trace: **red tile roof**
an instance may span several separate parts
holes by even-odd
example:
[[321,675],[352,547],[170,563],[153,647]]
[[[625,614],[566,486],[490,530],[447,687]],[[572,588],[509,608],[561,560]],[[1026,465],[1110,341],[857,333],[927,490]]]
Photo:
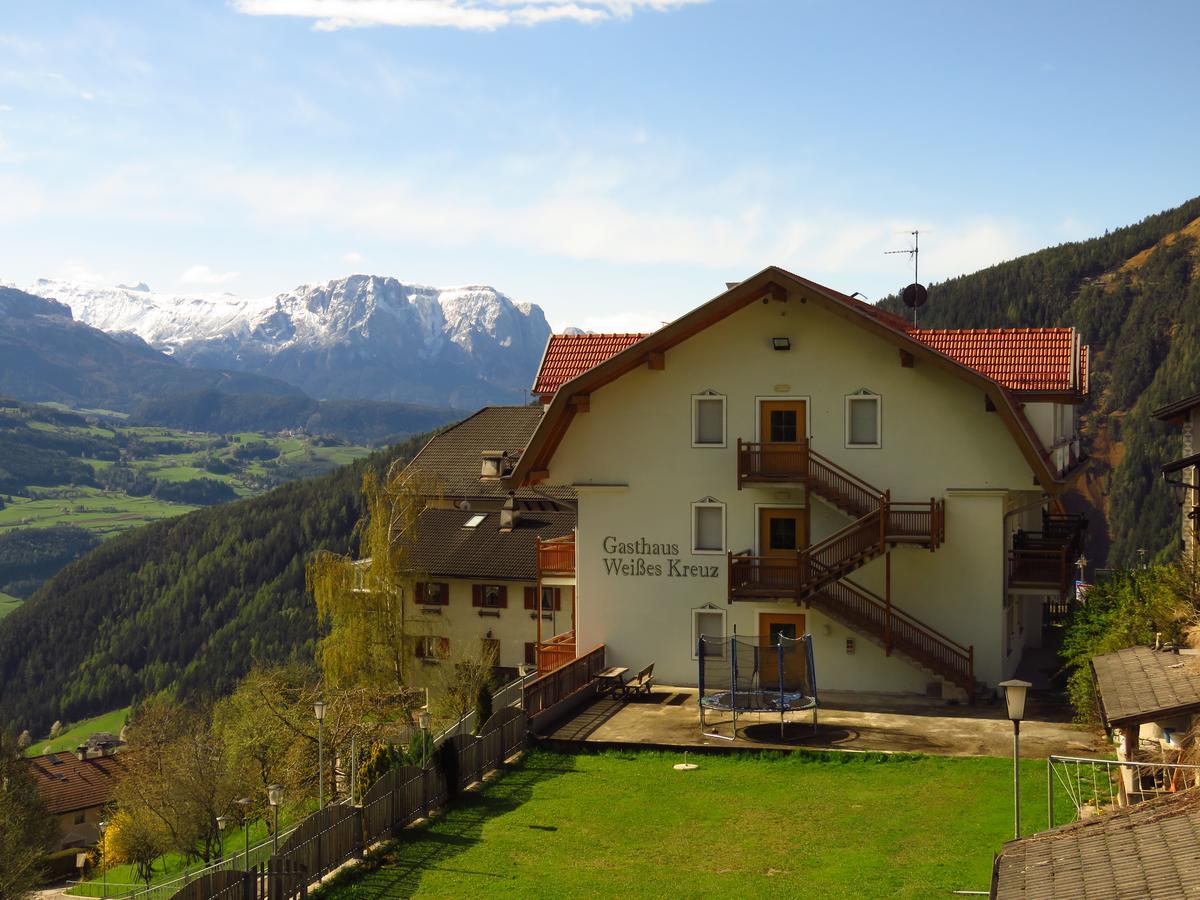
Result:
[[50,812],[57,814],[103,806],[111,800],[116,780],[124,774],[125,766],[119,755],[112,755],[80,761],[73,753],[61,752],[31,758],[30,762],[38,789]]
[[[1073,364],[1074,333],[1072,328],[970,329],[906,329],[911,337],[1015,391],[1087,391],[1088,347],[1080,347],[1079,372],[1075,372]],[[567,382],[648,336],[644,334],[561,334],[551,336],[532,393],[548,398]]]
[[[1075,334],[1073,328],[1015,328],[1011,329],[919,329],[910,331],[911,337],[994,380],[1012,391],[1086,391],[1086,378],[1081,376],[1075,364]],[[1080,364],[1086,359],[1086,348],[1080,348]]]
[[648,336],[647,334],[594,333],[590,334],[558,334],[552,335],[546,349],[532,392],[545,397],[552,396],[562,385]]

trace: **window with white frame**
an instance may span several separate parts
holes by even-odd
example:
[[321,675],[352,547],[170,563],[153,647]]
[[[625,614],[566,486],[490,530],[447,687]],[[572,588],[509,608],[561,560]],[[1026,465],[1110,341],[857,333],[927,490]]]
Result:
[[710,497],[692,504],[692,553],[725,553],[725,504]]
[[706,658],[715,657],[723,658],[725,654],[725,611],[712,605],[692,610],[692,659],[699,658],[700,637],[705,637],[704,652]]
[[692,396],[692,447],[702,447],[723,448],[727,445],[726,432],[726,397],[712,391]]
[[881,446],[881,396],[864,390],[846,397],[846,447],[878,448]]

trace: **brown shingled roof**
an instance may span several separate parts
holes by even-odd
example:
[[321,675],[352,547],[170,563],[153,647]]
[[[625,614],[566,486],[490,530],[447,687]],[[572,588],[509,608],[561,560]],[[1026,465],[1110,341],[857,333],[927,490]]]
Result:
[[[576,513],[563,511],[523,511],[511,532],[500,532],[499,513],[452,509],[426,509],[418,518],[416,546],[410,549],[414,569],[432,577],[455,577],[502,580],[533,581],[537,576],[536,542],[538,537],[545,539],[569,534],[575,527]],[[465,528],[465,524],[477,515],[483,518],[475,527]]]
[[125,774],[125,765],[119,754],[94,758],[81,761],[72,753],[61,752],[32,757],[29,761],[40,793],[51,813],[59,814],[102,806],[111,800],[116,780]]
[[1129,898],[1172,898],[1200,896],[1200,790],[1194,789],[1142,803],[1006,844],[994,863],[991,897],[995,900],[1115,900]]
[[1096,656],[1091,660],[1104,721],[1110,727],[1155,720],[1200,709],[1200,656],[1160,651],[1141,646]]

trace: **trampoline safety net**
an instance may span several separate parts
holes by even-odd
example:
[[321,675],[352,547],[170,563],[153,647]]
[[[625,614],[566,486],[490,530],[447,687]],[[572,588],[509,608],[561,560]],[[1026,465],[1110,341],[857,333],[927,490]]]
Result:
[[735,733],[738,713],[774,713],[780,716],[793,711],[814,710],[817,706],[817,691],[811,633],[794,639],[782,635],[754,636],[736,634],[728,637],[701,636],[698,642],[699,675],[698,680],[702,730],[706,711],[733,712]]

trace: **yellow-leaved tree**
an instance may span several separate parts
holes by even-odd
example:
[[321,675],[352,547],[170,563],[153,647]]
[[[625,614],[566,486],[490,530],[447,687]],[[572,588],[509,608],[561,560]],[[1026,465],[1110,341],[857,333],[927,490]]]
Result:
[[418,700],[410,690],[415,656],[414,638],[427,630],[422,622],[406,615],[406,598],[411,598],[422,575],[413,562],[411,548],[416,538],[419,514],[438,494],[434,485],[417,473],[395,468],[382,479],[369,470],[363,481],[364,514],[355,528],[360,558],[326,552],[314,555],[306,570],[307,587],[316,604],[319,625],[324,631],[318,642],[317,657],[326,684],[334,689],[361,686],[393,694],[399,699],[402,713],[409,722]]

